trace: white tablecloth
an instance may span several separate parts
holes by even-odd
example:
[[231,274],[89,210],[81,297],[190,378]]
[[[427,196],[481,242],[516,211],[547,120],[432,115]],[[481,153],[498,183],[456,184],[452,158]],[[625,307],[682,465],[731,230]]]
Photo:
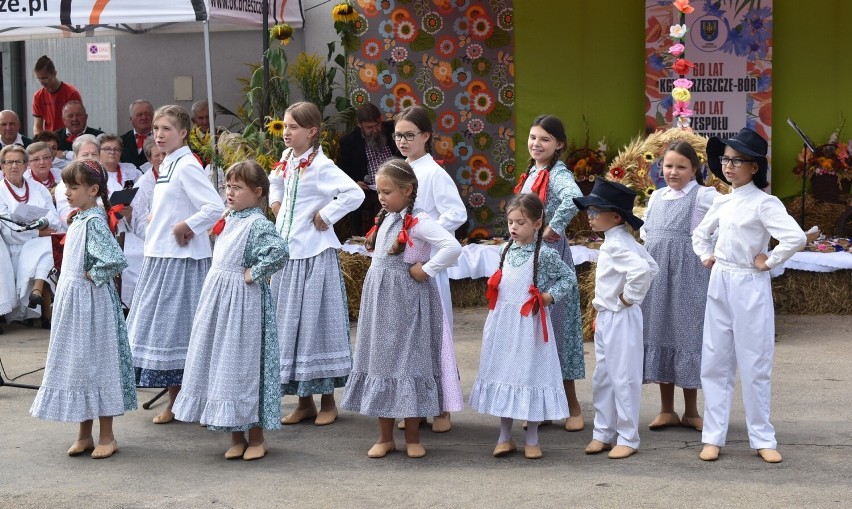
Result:
[[795,254],[783,265],[772,270],[770,274],[774,277],[781,275],[786,269],[817,272],[833,272],[839,270],[852,270],[852,253],[845,252],[823,253],[803,251]]

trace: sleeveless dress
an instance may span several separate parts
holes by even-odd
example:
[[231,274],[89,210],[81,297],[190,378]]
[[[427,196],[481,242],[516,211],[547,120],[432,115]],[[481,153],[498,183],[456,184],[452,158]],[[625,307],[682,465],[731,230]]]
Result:
[[[108,228],[104,211],[99,206],[77,214],[67,232],[63,260],[55,297],[51,335],[43,381],[30,410],[33,416],[42,419],[69,422],[81,422],[103,416],[116,416],[136,408],[137,404],[132,362],[127,333],[119,299],[112,279],[127,266],[126,259]],[[87,270],[93,280],[85,278]]]
[[[214,248],[211,268],[206,277],[202,291],[203,296],[196,310],[181,390],[174,405],[175,416],[178,420],[205,423],[210,431],[245,431],[252,428],[276,429],[280,428],[280,377],[278,339],[268,277],[283,266],[287,256],[285,243],[277,234],[274,227],[256,207],[230,214]],[[244,269],[251,265],[254,284],[245,284]]]
[[569,416],[568,405],[563,385],[562,372],[550,309],[546,307],[538,312],[547,314],[547,326],[549,341],[545,342],[541,319],[538,314],[521,315],[521,308],[530,297],[528,290],[533,279],[533,268],[534,258],[531,254],[518,268],[508,262],[504,263],[496,306],[489,313],[484,326],[479,372],[471,390],[470,407],[481,413],[502,417],[527,420],[533,422],[562,419]]
[[645,248],[658,264],[659,269],[641,306],[644,319],[644,365],[643,382],[674,384],[682,388],[695,389],[701,388],[701,356],[703,340],[703,326],[710,271],[703,266],[699,257],[693,252],[691,236],[692,232],[691,224],[693,213],[701,186],[694,186],[686,196],[673,200],[655,200],[645,217]]
[[346,385],[342,408],[370,416],[390,418],[404,418],[439,415],[443,398],[441,380],[442,325],[444,321],[441,301],[434,278],[420,283],[411,277],[409,270],[412,263],[406,262],[404,255],[391,255],[387,253],[402,228],[403,218],[399,213],[390,213],[379,228],[372,261],[363,285],[353,367]]

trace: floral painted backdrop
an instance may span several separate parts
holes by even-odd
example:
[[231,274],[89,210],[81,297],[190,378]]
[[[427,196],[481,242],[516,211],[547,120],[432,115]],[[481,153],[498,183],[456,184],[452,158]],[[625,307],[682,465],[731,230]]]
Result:
[[347,49],[347,82],[351,103],[356,106],[368,102],[376,103],[387,120],[407,106],[420,103],[431,112],[434,132],[434,155],[454,179],[468,210],[470,235],[488,237],[504,226],[501,217],[515,180],[514,138],[513,0],[357,0],[358,19],[355,23],[355,33],[360,41]]

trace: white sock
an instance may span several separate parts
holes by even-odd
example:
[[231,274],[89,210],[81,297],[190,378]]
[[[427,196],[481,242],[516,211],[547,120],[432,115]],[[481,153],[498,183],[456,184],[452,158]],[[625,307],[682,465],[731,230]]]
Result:
[[511,438],[511,430],[513,423],[513,418],[501,418],[500,435],[498,439],[498,443],[508,442]]
[[538,429],[541,422],[536,422],[528,421],[527,423],[526,438],[525,445],[532,446],[538,444]]

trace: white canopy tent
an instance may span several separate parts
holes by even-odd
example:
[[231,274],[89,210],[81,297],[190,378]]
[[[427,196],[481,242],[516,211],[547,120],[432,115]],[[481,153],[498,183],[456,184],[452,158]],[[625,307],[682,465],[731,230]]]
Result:
[[[159,32],[189,32],[203,30],[204,38],[206,81],[208,104],[213,105],[210,36],[211,25],[216,31],[263,27],[263,7],[267,5],[269,26],[285,21],[295,29],[303,28],[301,0],[147,0],[143,2],[127,0],[0,0],[0,42],[45,38],[72,37],[83,37],[95,35],[142,34],[155,30]],[[215,125],[214,107],[209,109],[211,125]]]

